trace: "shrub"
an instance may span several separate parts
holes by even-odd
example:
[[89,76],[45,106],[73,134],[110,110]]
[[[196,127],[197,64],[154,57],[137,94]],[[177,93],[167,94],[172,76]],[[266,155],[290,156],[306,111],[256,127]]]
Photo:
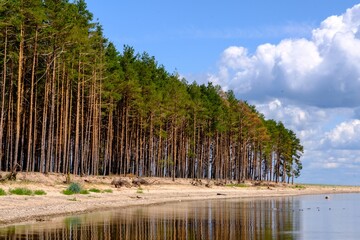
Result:
[[76,183],[71,183],[67,189],[62,191],[63,194],[68,195],[76,194],[81,192],[82,190],[80,184]]
[[33,195],[33,193],[30,189],[24,188],[16,188],[15,189],[11,189],[8,191],[12,194],[19,195]]
[[80,184],[76,183],[71,183],[69,187],[68,186],[68,190],[74,193],[80,193],[81,189],[82,191]]
[[107,193],[113,193],[113,190],[111,189],[105,189],[104,192]]
[[1,187],[0,190],[0,196],[5,196],[6,194],[5,189],[4,191]]

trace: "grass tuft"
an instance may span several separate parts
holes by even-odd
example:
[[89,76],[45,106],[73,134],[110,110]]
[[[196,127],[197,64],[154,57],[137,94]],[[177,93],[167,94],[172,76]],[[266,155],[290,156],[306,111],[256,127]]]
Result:
[[4,191],[1,187],[0,189],[0,196],[4,196],[7,195],[5,191],[5,189]]
[[11,189],[8,191],[12,194],[19,195],[25,195],[30,196],[28,195],[33,195],[33,191],[29,190],[31,189],[23,188],[14,188],[16,189]]
[[137,193],[142,194],[143,193],[143,189],[140,187],[139,187],[136,192]]
[[113,190],[111,189],[106,189],[102,192],[109,193],[113,193]]
[[46,195],[47,193],[43,190],[35,190],[34,193],[36,195]]
[[238,183],[240,184],[228,184],[225,186],[230,187],[237,187],[244,188],[249,186],[243,183]]
[[101,193],[101,190],[100,189],[92,188],[88,190],[90,191],[88,192]]
[[90,192],[88,190],[84,189],[83,189],[78,193],[83,194],[90,194]]

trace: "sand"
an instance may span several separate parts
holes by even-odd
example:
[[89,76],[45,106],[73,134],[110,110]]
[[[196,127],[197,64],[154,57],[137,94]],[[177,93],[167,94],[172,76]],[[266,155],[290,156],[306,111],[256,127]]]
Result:
[[[300,185],[274,184],[263,183],[260,185],[252,183],[245,183],[246,187],[230,186],[214,186],[212,182],[210,188],[203,185],[193,186],[190,179],[176,179],[174,183],[170,178],[152,178],[147,180],[151,182],[157,180],[154,184],[148,186],[125,188],[127,187],[115,188],[110,182],[120,176],[111,176],[83,177],[71,176],[71,181],[78,183],[85,189],[95,188],[104,192],[98,193],[65,195],[61,192],[66,189],[69,185],[64,183],[66,176],[61,174],[19,173],[16,181],[12,181],[0,182],[0,188],[6,191],[8,195],[0,196],[0,226],[4,226],[14,224],[26,222],[45,221],[50,221],[54,217],[90,212],[114,209],[125,207],[173,202],[209,199],[234,198],[249,198],[272,197],[317,194],[350,193],[360,193],[360,187]],[[24,196],[9,194],[9,190],[16,188],[27,188],[31,190],[42,190],[46,192],[46,195],[40,195]],[[111,189],[111,193],[103,191]],[[123,178],[129,181],[131,178]]]

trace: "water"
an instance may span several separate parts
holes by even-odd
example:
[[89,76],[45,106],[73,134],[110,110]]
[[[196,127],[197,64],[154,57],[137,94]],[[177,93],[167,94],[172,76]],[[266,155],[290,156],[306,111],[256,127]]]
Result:
[[158,239],[207,239],[212,240],[221,239],[324,239],[328,240],[335,239],[360,239],[360,194],[340,194],[336,195],[329,195],[329,199],[325,199],[325,195],[253,199],[240,200],[234,199],[175,203],[144,207],[136,207],[55,219],[51,221],[28,225],[18,225],[0,229],[0,239],[133,239],[139,240]]

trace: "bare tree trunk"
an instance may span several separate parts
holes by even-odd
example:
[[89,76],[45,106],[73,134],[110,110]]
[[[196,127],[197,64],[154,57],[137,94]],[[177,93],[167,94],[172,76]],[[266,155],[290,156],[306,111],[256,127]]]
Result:
[[21,118],[22,110],[23,88],[23,75],[24,53],[24,26],[25,25],[21,24],[20,29],[20,40],[19,53],[18,66],[17,97],[17,101],[16,122],[16,129],[15,148],[13,164],[15,166],[18,162],[18,158],[19,146],[21,130]]
[[2,168],[3,148],[3,132],[4,128],[5,108],[5,97],[6,89],[7,69],[7,56],[8,32],[7,28],[5,28],[5,35],[4,48],[3,67],[2,92],[1,104],[0,123],[0,171]]
[[33,129],[33,122],[34,102],[34,89],[35,75],[35,71],[37,55],[37,43],[38,31],[36,28],[34,44],[34,49],[32,67],[31,79],[30,94],[30,108],[29,113],[28,136],[27,157],[27,163],[26,170],[28,173],[31,164],[32,158],[32,150],[33,150],[32,146],[34,142],[33,141],[33,135],[32,137]]
[[47,130],[48,110],[48,103],[49,87],[50,89],[49,82],[49,73],[50,65],[49,61],[51,60],[48,60],[47,67],[47,74],[45,82],[44,102],[43,108],[42,127],[41,146],[41,158],[39,170],[41,172],[45,172],[47,171],[46,166],[46,162],[45,164],[46,158],[46,148],[47,150],[46,142]]
[[80,135],[80,113],[81,105],[80,107],[81,101],[81,63],[79,58],[78,67],[78,73],[77,92],[76,111],[75,133],[75,144],[74,149],[75,147],[74,154],[74,174],[77,174],[78,172],[79,158],[79,149],[80,145],[79,141]]
[[50,86],[51,90],[50,91],[51,97],[50,114],[50,118],[48,134],[48,143],[47,148],[48,148],[45,165],[45,172],[47,173],[52,171],[53,161],[53,149],[54,129],[54,124],[55,104],[55,87],[56,73],[56,69],[57,59],[55,53],[54,55],[53,66]]

